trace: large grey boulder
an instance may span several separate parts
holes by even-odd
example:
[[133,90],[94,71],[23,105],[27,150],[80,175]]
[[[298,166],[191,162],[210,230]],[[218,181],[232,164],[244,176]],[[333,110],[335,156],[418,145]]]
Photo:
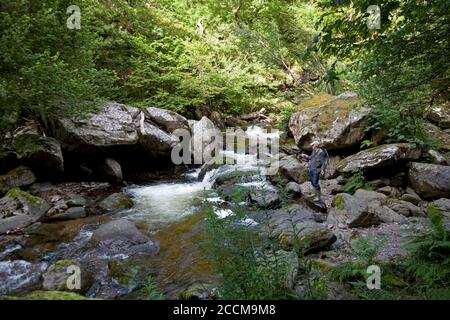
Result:
[[91,239],[94,244],[107,249],[112,253],[134,255],[138,255],[155,256],[159,251],[159,242],[152,240],[137,229],[134,223],[126,219],[116,219],[118,220],[113,220],[102,225],[96,230],[94,232]]
[[448,198],[450,197],[450,166],[446,166],[424,163],[417,163],[415,162],[410,164],[408,175],[409,181],[414,190],[423,198],[427,199]]
[[35,173],[46,178],[51,177],[55,177],[64,171],[64,162],[60,144],[56,139],[33,134],[22,134],[14,138],[13,145],[20,159],[26,163]]
[[419,158],[421,154],[421,150],[412,144],[404,143],[399,143],[395,144],[387,144],[361,151],[342,160],[338,165],[337,170],[341,173],[351,173],[358,169],[369,170],[389,166],[401,161],[414,160]]
[[139,129],[139,143],[150,156],[155,158],[164,157],[169,157],[172,149],[176,144],[178,142],[175,138],[159,128],[147,122],[141,122]]
[[305,160],[305,162],[301,162],[293,155],[282,155],[279,161],[279,169],[280,173],[299,184],[301,184],[309,180],[309,172],[308,165]]
[[146,118],[157,125],[161,128],[170,133],[172,133],[177,129],[185,129],[190,130],[188,120],[184,117],[172,111],[153,107],[146,107],[144,113]]
[[364,128],[362,122],[368,114],[368,109],[361,106],[361,103],[356,93],[346,92],[336,97],[330,98],[324,103],[308,107],[298,112],[293,113],[289,122],[289,127],[295,139],[295,142],[302,148],[310,149],[310,143],[314,140],[318,140],[322,142],[324,147],[330,150],[346,148],[359,143],[364,138]]
[[50,207],[45,200],[16,188],[10,190],[4,197],[0,199],[0,234],[6,233],[18,229],[23,228],[39,220],[47,211]]
[[36,181],[36,177],[32,171],[28,167],[24,166],[20,166],[10,171],[6,174],[0,176],[0,194],[6,193],[9,190],[13,188],[27,186],[32,184]]
[[421,208],[409,202],[401,200],[395,199],[388,199],[384,204],[391,209],[399,214],[400,214],[407,217],[412,216],[424,216],[425,214],[424,210]]
[[102,148],[114,146],[135,145],[138,140],[138,134],[136,129],[135,122],[139,114],[139,110],[125,105],[114,102],[107,102],[100,106],[97,112],[91,114],[86,117],[74,118],[63,118],[52,122],[48,120],[44,122],[47,130],[54,137],[63,144],[64,149],[71,151],[76,150],[82,150],[85,148]]
[[331,208],[326,222],[331,225],[343,228],[347,227],[354,228],[362,228],[376,225],[382,222],[392,222],[405,223],[407,222],[406,218],[397,213],[383,204],[387,200],[387,196],[381,193],[359,189],[352,195],[344,193],[337,194],[333,199]]

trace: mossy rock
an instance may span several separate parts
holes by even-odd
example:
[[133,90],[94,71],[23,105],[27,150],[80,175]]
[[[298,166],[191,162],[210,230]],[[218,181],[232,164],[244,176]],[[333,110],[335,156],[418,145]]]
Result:
[[294,137],[296,142],[301,148],[310,149],[310,143],[314,140],[320,140],[326,149],[340,149],[349,147],[359,143],[363,138],[365,134],[362,122],[364,118],[368,115],[369,110],[363,107],[360,98],[354,93],[350,92],[346,92],[338,96],[321,95],[312,98],[301,105],[301,110],[292,114],[289,123],[289,127]]
[[132,200],[129,196],[125,194],[120,192],[121,193],[116,193],[112,194],[101,201],[98,205],[102,213],[109,212],[117,210],[126,209],[133,207],[134,204]]
[[36,181],[36,177],[32,171],[28,167],[24,166],[20,166],[10,171],[6,174],[0,176],[0,194],[6,193],[8,190],[13,188],[27,186],[32,184]]
[[26,296],[24,300],[92,300],[77,293],[72,292],[56,291],[34,291]]

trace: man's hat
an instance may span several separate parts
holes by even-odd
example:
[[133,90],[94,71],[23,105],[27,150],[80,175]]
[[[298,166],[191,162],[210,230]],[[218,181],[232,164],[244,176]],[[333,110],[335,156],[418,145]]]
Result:
[[319,146],[320,146],[320,142],[318,141],[313,141],[310,145],[312,146],[310,147]]

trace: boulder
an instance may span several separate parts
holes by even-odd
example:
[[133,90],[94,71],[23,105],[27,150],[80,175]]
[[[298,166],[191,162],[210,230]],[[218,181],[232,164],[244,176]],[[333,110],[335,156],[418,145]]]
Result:
[[141,122],[139,129],[139,143],[148,154],[152,158],[170,157],[172,148],[178,143],[177,139],[159,128],[147,122]]
[[408,176],[410,184],[417,193],[422,197],[426,199],[435,199],[443,197],[446,198],[450,197],[450,166],[446,166],[424,163],[417,163],[415,162],[410,164]]
[[450,199],[445,198],[441,198],[441,199],[436,200],[432,202],[433,205],[438,208],[443,212],[447,213],[447,215],[450,215]]
[[33,134],[22,134],[15,137],[13,143],[14,148],[22,161],[27,165],[38,175],[46,178],[50,177],[55,178],[64,171],[64,162],[60,144],[56,139]]
[[0,295],[9,295],[21,291],[39,288],[41,276],[48,266],[46,262],[42,263],[33,264],[29,262],[21,260],[0,261]]
[[249,201],[256,204],[262,208],[268,208],[275,207],[279,205],[281,200],[277,189],[267,181],[261,184],[254,184],[256,185],[251,184],[245,188],[249,195]]
[[135,121],[139,115],[139,110],[125,105],[114,102],[107,102],[100,106],[96,112],[82,118],[65,118],[54,121],[47,120],[43,122],[47,131],[54,137],[61,142],[64,149],[71,151],[86,151],[86,149],[93,149],[104,148],[114,146],[135,145],[138,141],[138,133],[136,129]]
[[190,130],[188,120],[184,117],[172,111],[153,107],[148,107],[144,109],[145,118],[154,123],[165,131],[172,133],[177,129],[183,129]]
[[159,242],[150,239],[137,229],[134,223],[126,219],[116,219],[118,220],[113,220],[102,225],[97,229],[94,232],[91,239],[93,243],[107,249],[111,253],[131,255],[136,255],[155,256],[159,251]]
[[32,171],[28,167],[20,166],[10,171],[6,174],[0,176],[0,194],[6,193],[9,190],[13,188],[27,186],[32,184],[36,181],[36,177]]
[[399,214],[400,214],[407,217],[412,216],[424,216],[425,214],[424,210],[413,204],[409,202],[401,200],[395,199],[388,199],[384,204],[391,209]]
[[312,221],[304,221],[295,225],[295,233],[284,232],[279,236],[280,246],[285,250],[292,250],[293,248],[305,254],[317,252],[328,248],[336,241],[336,237],[325,225]]
[[324,147],[330,150],[346,148],[359,143],[364,138],[364,128],[362,122],[368,114],[368,109],[361,106],[361,103],[356,93],[346,92],[336,97],[331,97],[320,101],[319,105],[313,105],[316,103],[307,102],[308,107],[292,114],[289,123],[289,127],[294,137],[296,144],[305,149],[310,149],[310,143],[315,140],[321,141]]
[[404,224],[408,223],[408,221],[406,217],[398,213],[386,206],[380,206],[380,204],[376,202],[370,202],[368,205],[368,210],[376,213],[381,222],[388,223],[397,223]]
[[[74,273],[68,269],[72,266],[80,268],[79,262],[68,260],[60,260],[53,264],[44,272],[42,276],[43,280],[43,289],[51,291],[73,291],[67,286],[68,278]],[[83,280],[87,278],[82,276],[80,277],[81,283]]]
[[427,119],[435,124],[440,127],[445,129],[450,128],[450,103],[447,102],[446,104],[438,105],[439,106],[434,106],[427,111],[426,116]]
[[308,166],[306,162],[301,162],[293,155],[284,155],[280,157],[279,165],[279,169],[280,173],[292,180],[300,184],[310,180]]
[[340,193],[335,196],[331,205],[332,206],[328,215],[327,223],[339,227],[362,228],[378,224],[383,221],[381,220],[378,214],[380,211],[383,215],[385,212],[380,203],[387,199],[386,195],[377,192],[358,189],[353,196],[346,193]]
[[301,186],[297,183],[292,181],[288,183],[287,183],[285,187],[285,190],[287,194],[295,196],[301,194]]
[[412,188],[408,187],[406,190],[406,191],[400,198],[401,200],[409,202],[417,206],[418,205],[422,202],[422,199],[420,197]]
[[101,213],[105,213],[117,210],[126,209],[133,207],[133,202],[131,198],[127,195],[123,193],[119,192],[120,193],[115,193],[110,195],[98,203],[98,209],[99,207]]
[[338,165],[337,170],[341,173],[349,174],[359,169],[368,170],[389,166],[395,164],[400,161],[414,160],[419,158],[422,152],[415,145],[406,143],[399,143],[397,144],[387,144],[364,150],[357,153],[342,160]]
[[0,234],[6,233],[9,231],[13,231],[19,228],[23,228],[37,221],[46,213],[49,208],[48,203],[43,199],[32,195],[17,188],[13,188],[4,197],[0,199]]
[[317,214],[304,205],[298,204],[294,204],[289,206],[275,210],[269,211],[267,217],[266,216],[267,221],[264,225],[265,231],[269,233],[272,238],[279,238],[282,233],[294,234],[295,226],[299,223],[307,221],[313,221],[318,222],[320,219]]
[[122,169],[120,164],[115,160],[111,158],[106,158],[103,163],[99,166],[99,173],[104,179],[113,183],[121,183],[123,179]]
[[442,153],[439,152],[435,150],[429,149],[431,150],[428,150],[427,154],[430,159],[432,163],[442,165],[450,165],[450,158]]

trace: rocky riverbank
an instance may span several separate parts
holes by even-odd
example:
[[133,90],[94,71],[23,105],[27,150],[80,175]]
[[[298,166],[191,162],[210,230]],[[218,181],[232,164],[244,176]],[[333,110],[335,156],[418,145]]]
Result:
[[[172,165],[170,157],[173,148],[181,142],[172,133],[179,128],[189,131],[193,141],[204,138],[204,132],[216,125],[224,127],[240,124],[246,127],[263,119],[270,122],[270,118],[260,113],[244,116],[240,119],[221,119],[220,115],[191,120],[171,111],[154,108],[139,109],[112,102],[101,106],[97,113],[78,119],[41,119],[39,126],[5,139],[8,143],[0,155],[0,295],[28,297],[33,291],[55,294],[68,291],[81,295],[72,297],[105,298],[141,297],[147,280],[159,274],[149,266],[159,254],[161,244],[145,229],[140,230],[122,213],[135,207],[134,200],[122,188],[133,183],[155,183],[159,180],[178,181],[188,167]],[[384,244],[377,253],[379,260],[390,261],[406,254],[401,244],[406,235],[400,231],[405,228],[422,231],[428,231],[427,213],[428,207],[438,208],[444,217],[444,224],[450,229],[450,133],[448,108],[430,109],[425,116],[432,135],[438,143],[426,148],[408,143],[387,143],[381,132],[364,132],[363,124],[368,112],[354,93],[345,93],[291,114],[289,125],[290,133],[281,138],[280,152],[276,156],[280,167],[277,175],[261,177],[257,162],[243,166],[235,163],[236,155],[225,154],[231,162],[221,166],[210,162],[203,164],[199,176],[220,200],[220,212],[225,217],[232,212],[238,185],[240,204],[248,207],[250,226],[257,225],[260,233],[268,235],[280,250],[296,253],[294,243],[301,240],[303,248],[302,254],[312,255],[318,264],[329,266],[352,260],[351,240],[360,237],[386,238]],[[320,140],[331,154],[325,181],[321,181],[323,197],[321,202],[312,201],[307,164],[295,157],[302,147],[306,151],[313,140]],[[80,289],[68,290],[66,284],[68,266],[78,266],[83,275]],[[184,292],[182,298],[212,297],[211,288],[200,290],[197,283]],[[289,285],[300,294],[303,289],[303,280],[295,276]],[[335,299],[340,297],[333,288],[328,298]],[[361,148],[362,141],[370,141],[370,147]],[[171,241],[166,237],[159,237],[164,241]],[[171,258],[170,254],[164,254],[165,259]]]

